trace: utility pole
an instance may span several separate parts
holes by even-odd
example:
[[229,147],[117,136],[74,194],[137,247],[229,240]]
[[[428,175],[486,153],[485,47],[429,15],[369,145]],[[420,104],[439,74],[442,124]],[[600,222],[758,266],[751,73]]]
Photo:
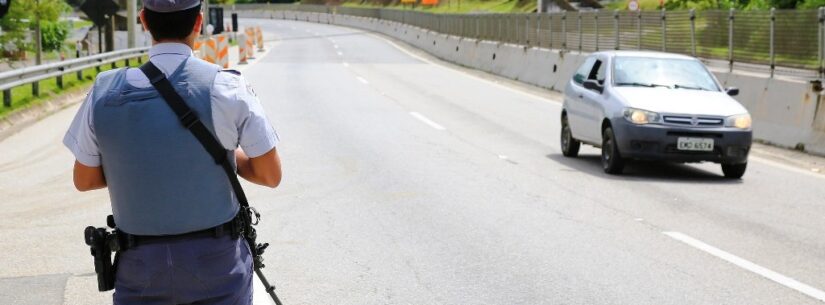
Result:
[[210,35],[213,33],[208,33],[207,28],[210,23],[209,0],[203,2],[203,13],[204,19],[203,17],[202,34],[205,36]]
[[128,48],[136,48],[136,40],[137,6],[137,0],[127,0],[127,18],[128,44]]

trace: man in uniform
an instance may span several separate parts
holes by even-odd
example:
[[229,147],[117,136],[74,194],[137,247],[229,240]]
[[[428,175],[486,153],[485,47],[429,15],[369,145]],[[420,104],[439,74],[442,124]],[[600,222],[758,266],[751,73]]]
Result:
[[[64,138],[64,143],[77,159],[74,165],[74,184],[80,192],[108,187],[115,222],[119,230],[137,238],[136,246],[121,252],[117,260],[114,299],[116,305],[147,304],[251,304],[253,271],[250,251],[244,239],[228,233],[239,210],[239,205],[226,174],[181,122],[139,68],[113,70],[100,74]],[[201,0],[144,0],[140,20],[153,37],[153,46],[149,52],[150,61],[165,75],[176,91],[226,150],[239,175],[250,182],[275,188],[281,181],[280,161],[275,147],[279,140],[253,91],[237,71],[224,70],[192,56],[192,46],[202,27]]]

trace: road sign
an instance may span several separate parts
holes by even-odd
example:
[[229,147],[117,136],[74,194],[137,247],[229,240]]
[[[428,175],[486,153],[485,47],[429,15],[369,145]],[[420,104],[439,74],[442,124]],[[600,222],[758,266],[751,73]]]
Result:
[[87,0],[81,5],[80,10],[82,11],[94,22],[96,26],[101,27],[105,26],[108,18],[112,16],[119,10],[119,6],[111,0]]
[[628,10],[633,11],[638,11],[639,9],[639,4],[638,0],[630,0],[628,3]]
[[9,9],[11,4],[11,0],[0,0],[0,18],[4,17],[7,13]]

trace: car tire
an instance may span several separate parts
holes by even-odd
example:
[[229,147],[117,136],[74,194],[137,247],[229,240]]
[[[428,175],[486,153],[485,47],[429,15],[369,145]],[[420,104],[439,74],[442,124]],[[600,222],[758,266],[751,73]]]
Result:
[[605,173],[617,175],[622,173],[624,168],[624,162],[619,151],[614,132],[613,133],[612,127],[606,127],[603,132],[601,160]]
[[573,137],[571,129],[569,125],[568,119],[566,115],[563,115],[561,121],[561,134],[560,139],[562,152],[565,157],[577,157],[581,144],[581,142],[577,140]]
[[721,165],[723,173],[726,178],[735,179],[739,179],[743,176],[746,171],[747,163],[742,163],[738,164],[723,164]]

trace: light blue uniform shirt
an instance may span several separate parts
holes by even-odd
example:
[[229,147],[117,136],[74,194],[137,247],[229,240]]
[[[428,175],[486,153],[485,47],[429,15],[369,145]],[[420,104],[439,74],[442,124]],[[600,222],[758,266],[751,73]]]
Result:
[[[221,72],[216,75],[213,88],[211,90],[211,106],[214,129],[218,139],[225,149],[233,150],[240,146],[249,157],[258,157],[275,148],[279,141],[278,135],[270,123],[256,95],[243,77],[231,72]],[[101,165],[101,157],[93,123],[93,104],[90,94],[81,106],[63,140],[64,145],[73,153],[78,162],[89,167],[97,167]],[[161,43],[152,47],[149,52],[150,60],[168,77],[187,57],[192,56],[192,51],[187,45],[176,43]],[[130,85],[140,88],[152,87],[149,79],[138,69],[128,69],[126,79]]]

